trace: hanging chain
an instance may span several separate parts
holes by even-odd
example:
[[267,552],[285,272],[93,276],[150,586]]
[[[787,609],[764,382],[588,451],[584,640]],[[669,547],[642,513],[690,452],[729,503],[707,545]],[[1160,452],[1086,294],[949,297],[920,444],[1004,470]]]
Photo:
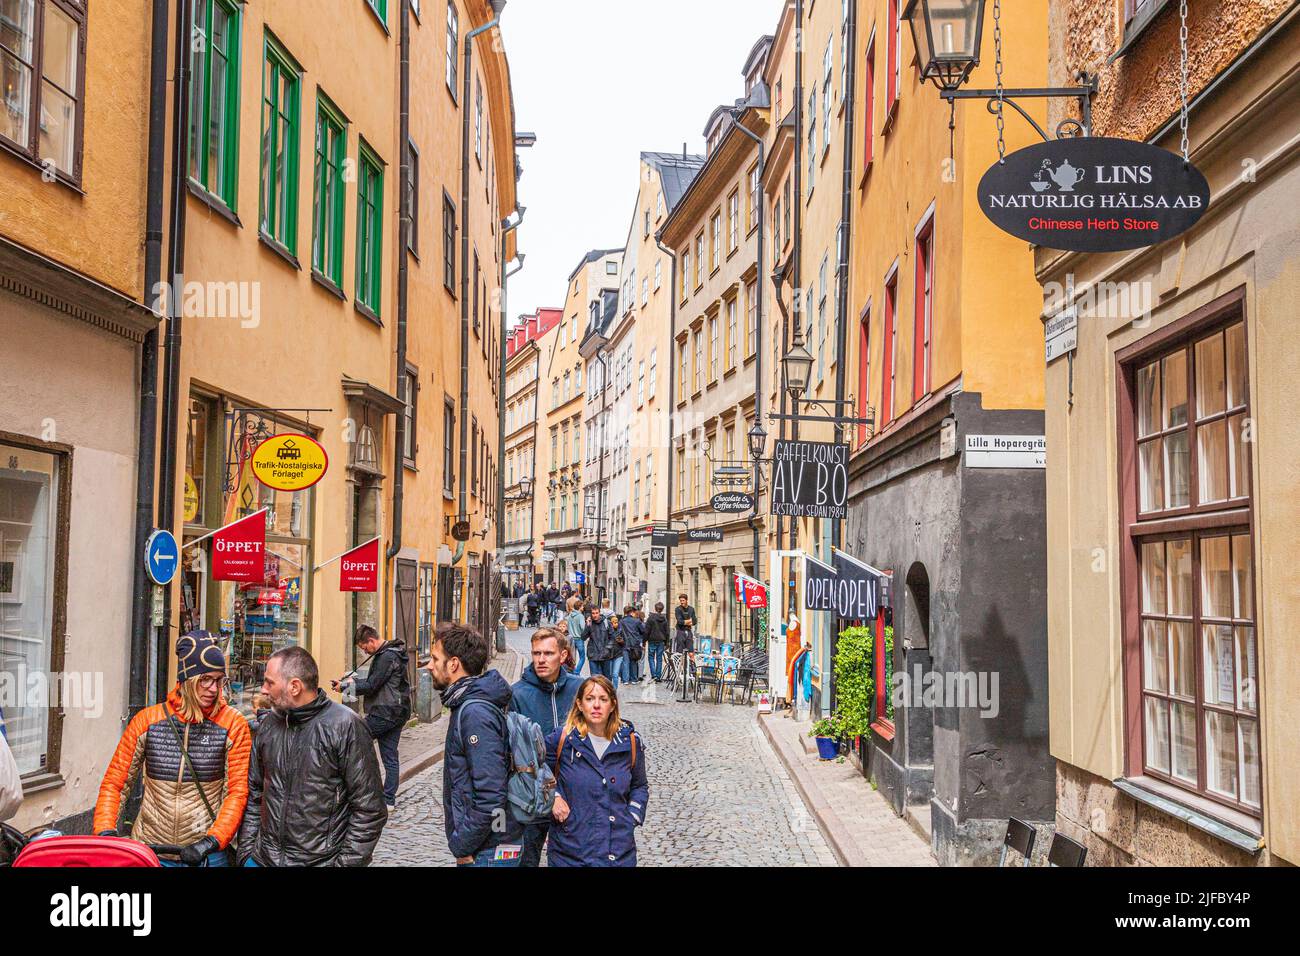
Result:
[[994,0],[993,16],[994,20],[995,55],[995,66],[997,101],[997,110],[996,114],[998,137],[997,143],[1000,165],[1005,163],[1004,115],[1003,110],[1003,74],[1002,37],[1000,21],[1001,5],[999,0]]
[[1187,25],[1188,7],[1187,0],[1181,0],[1180,7],[1180,62],[1181,72],[1180,83],[1181,105],[1180,119],[1181,141],[1181,150],[1185,166],[1189,164],[1188,109],[1188,85],[1189,69],[1188,46],[1188,29]]

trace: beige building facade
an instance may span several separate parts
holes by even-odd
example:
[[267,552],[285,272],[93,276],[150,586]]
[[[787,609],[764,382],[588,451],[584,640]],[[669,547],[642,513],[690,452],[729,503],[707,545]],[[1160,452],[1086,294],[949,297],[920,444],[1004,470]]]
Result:
[[[1190,232],[1158,246],[1107,255],[1037,250],[1034,264],[1045,291],[1044,319],[1077,310],[1077,352],[1047,364],[1047,502],[1050,662],[1050,750],[1057,761],[1057,828],[1088,846],[1090,865],[1258,865],[1300,862],[1299,770],[1300,676],[1293,648],[1300,613],[1293,529],[1300,524],[1300,490],[1293,458],[1300,434],[1289,407],[1300,351],[1293,311],[1297,290],[1297,119],[1300,115],[1300,26],[1291,3],[1263,2],[1238,7],[1228,19],[1206,4],[1188,4],[1189,159],[1210,181],[1211,206]],[[1095,132],[1179,150],[1179,8],[1170,2],[1131,16],[1117,4],[1072,0],[1051,3],[1050,80],[1062,83],[1081,68],[1098,73],[1100,90],[1092,103]],[[1080,24],[1096,24],[1101,42],[1090,46]]]

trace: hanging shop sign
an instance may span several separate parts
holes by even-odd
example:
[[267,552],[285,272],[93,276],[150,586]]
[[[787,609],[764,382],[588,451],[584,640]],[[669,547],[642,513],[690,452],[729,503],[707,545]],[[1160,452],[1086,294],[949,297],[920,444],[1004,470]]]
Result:
[[344,554],[340,560],[340,591],[352,593],[374,593],[379,591],[379,539],[376,538]]
[[971,468],[1046,469],[1046,445],[1044,436],[1020,435],[966,435],[965,466]]
[[264,606],[281,606],[285,603],[286,593],[284,589],[262,589],[258,594],[256,604]]
[[748,609],[761,609],[767,607],[767,588],[762,582],[739,573],[733,573],[733,579],[735,594],[737,601]]
[[280,434],[267,439],[258,445],[251,456],[251,465],[254,475],[262,485],[276,490],[290,492],[304,490],[311,487],[323,478],[328,468],[328,457],[323,447],[309,436],[297,434]]
[[266,533],[266,508],[223,528],[212,535],[211,558],[211,575],[214,580],[263,584],[266,579],[265,537]]
[[833,564],[836,574],[835,600],[837,616],[847,619],[866,620],[875,617],[879,603],[879,584],[884,575],[878,570],[837,549],[832,549]]
[[678,532],[674,531],[653,530],[651,533],[651,545],[659,547],[676,547],[679,543],[679,536]]
[[[666,547],[660,546],[652,546],[650,550],[650,560],[654,563],[662,563],[666,561]],[[578,583],[585,583],[585,580]]]
[[712,496],[710,506],[714,512],[728,514],[749,512],[755,508],[754,498],[750,494],[738,492],[725,492]]
[[688,541],[697,542],[711,542],[720,543],[723,539],[723,531],[719,528],[707,529],[687,530],[686,537]]
[[190,472],[185,472],[183,488],[183,512],[184,520],[187,524],[195,521],[198,515],[200,500],[197,486]]
[[778,516],[805,517],[840,519],[847,517],[848,477],[847,469],[849,445],[798,440],[777,440],[774,453],[771,501],[771,514]]
[[835,611],[834,603],[836,576],[834,567],[826,564],[808,555],[804,555],[804,605],[808,611]]
[[1010,154],[987,171],[977,188],[981,209],[998,228],[1027,241],[1053,249],[1082,252],[1107,252],[1140,248],[1164,242],[1189,230],[1206,212],[1211,194],[1204,175],[1179,155],[1145,143],[1109,137],[1079,137],[1042,142]]

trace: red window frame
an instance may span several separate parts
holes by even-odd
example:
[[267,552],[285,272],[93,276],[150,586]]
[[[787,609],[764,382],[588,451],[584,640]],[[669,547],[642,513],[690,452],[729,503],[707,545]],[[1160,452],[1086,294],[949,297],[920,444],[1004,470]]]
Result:
[[897,367],[896,343],[897,333],[897,263],[895,263],[885,281],[885,309],[883,319],[882,384],[880,418],[882,427],[893,420],[893,410],[894,390]]
[[[870,321],[871,305],[869,302],[860,316],[857,403],[857,417],[864,419],[868,416],[870,376]],[[857,439],[859,446],[864,445],[868,437],[867,426],[860,422],[857,427]]]
[[[1196,403],[1195,343],[1240,324],[1247,336],[1243,289],[1237,289],[1116,353],[1121,550],[1120,562],[1126,746],[1125,771],[1129,777],[1147,776],[1257,820],[1262,817],[1266,755],[1258,753],[1261,806],[1245,804],[1239,787],[1236,799],[1211,791],[1206,780],[1208,767],[1206,714],[1212,711],[1257,723],[1257,742],[1262,739],[1263,708],[1256,671],[1253,713],[1205,699],[1204,626],[1225,623],[1252,627],[1256,662],[1261,641],[1258,598],[1255,586],[1260,570],[1254,559],[1254,477],[1245,459],[1249,495],[1197,505],[1195,431],[1191,431],[1189,487],[1191,505],[1143,513],[1139,509],[1138,371],[1183,349],[1188,353],[1185,387],[1190,428],[1208,420],[1199,414]],[[1147,698],[1175,700],[1176,694],[1146,687],[1144,676],[1144,622],[1170,622],[1190,625],[1194,672],[1192,697],[1178,700],[1195,705],[1197,781],[1194,785],[1158,768],[1148,764],[1144,709]],[[1220,618],[1204,610],[1201,561],[1203,542],[1225,537],[1249,541],[1253,616],[1248,622]],[[1143,602],[1142,552],[1145,545],[1186,539],[1190,549],[1190,612],[1146,611]],[[1247,357],[1245,391],[1249,397],[1250,367]],[[1173,751],[1172,713],[1168,733]],[[1243,414],[1252,413],[1248,397]]]
[[864,153],[863,164],[865,173],[872,163],[874,152],[874,83],[875,61],[875,36],[873,31],[867,47],[864,70]]
[[888,0],[887,53],[887,90],[886,107],[887,113],[892,113],[899,97],[899,78],[901,57],[898,0]]
[[916,234],[913,372],[913,401],[918,402],[931,391],[931,350],[933,331],[933,243],[934,219],[931,211]]

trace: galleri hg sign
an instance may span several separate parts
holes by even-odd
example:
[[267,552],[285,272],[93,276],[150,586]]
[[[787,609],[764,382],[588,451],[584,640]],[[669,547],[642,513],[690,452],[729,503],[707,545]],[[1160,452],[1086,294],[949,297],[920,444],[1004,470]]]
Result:
[[809,517],[832,519],[847,518],[847,497],[848,481],[847,466],[849,445],[807,441],[780,441],[776,442],[774,456],[771,501],[772,514],[778,516]]
[[1149,144],[1116,138],[1082,136],[1037,144],[1005,156],[1005,163],[992,165],[979,184],[978,198],[985,215],[1002,230],[1020,238],[1053,249],[1084,252],[1120,251],[1154,245],[1182,234],[1196,224],[1208,207],[1211,192],[1204,176],[1179,155]]

